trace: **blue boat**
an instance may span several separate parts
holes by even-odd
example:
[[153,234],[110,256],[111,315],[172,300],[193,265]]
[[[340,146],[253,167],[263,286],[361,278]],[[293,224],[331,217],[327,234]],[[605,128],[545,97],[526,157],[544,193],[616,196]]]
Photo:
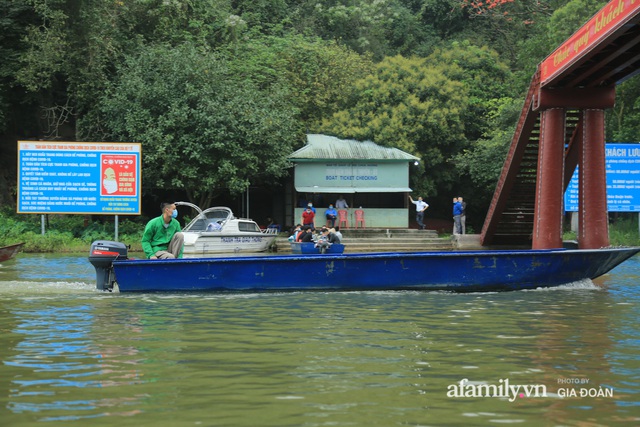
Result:
[[324,249],[324,251],[321,251],[321,248],[317,247],[315,243],[311,242],[291,242],[291,252],[294,254],[317,254],[321,253],[326,254],[343,254],[345,247],[344,244],[334,243]]
[[462,292],[531,289],[556,286],[601,276],[640,251],[640,247],[584,250],[563,249],[541,250],[497,250],[473,251],[341,254],[246,256],[160,260],[128,260],[126,246],[120,242],[97,241],[92,244],[89,259],[96,269],[98,289],[110,290],[117,287],[120,292],[247,291],[251,292],[276,291],[419,290],[445,290]]

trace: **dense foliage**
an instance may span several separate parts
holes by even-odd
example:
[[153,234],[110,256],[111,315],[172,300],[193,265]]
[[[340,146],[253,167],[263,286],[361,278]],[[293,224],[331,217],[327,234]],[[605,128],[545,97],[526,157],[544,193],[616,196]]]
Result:
[[[420,167],[412,169],[412,185],[424,196],[446,200],[454,193],[473,195],[474,217],[482,217],[492,193],[526,88],[537,64],[606,2],[593,0],[524,1],[520,0],[197,0],[0,0],[0,50],[4,59],[0,65],[0,205],[15,205],[16,139],[49,139],[99,141],[133,141],[143,143],[145,195],[164,188],[178,191],[196,204],[207,205],[221,192],[238,195],[250,185],[271,185],[288,172],[286,156],[304,143],[304,133],[324,132],[400,148],[421,157]],[[618,102],[607,118],[607,139],[622,141],[637,140],[640,136],[636,123],[640,115],[640,79],[631,79],[618,89]]]

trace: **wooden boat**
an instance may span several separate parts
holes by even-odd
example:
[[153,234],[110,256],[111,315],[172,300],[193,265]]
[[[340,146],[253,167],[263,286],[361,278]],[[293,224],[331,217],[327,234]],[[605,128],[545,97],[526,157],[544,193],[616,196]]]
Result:
[[319,253],[328,254],[343,254],[345,247],[344,244],[334,243],[329,246],[322,252],[320,248],[317,247],[315,243],[311,242],[290,242],[291,246],[291,252],[294,254],[321,254]]
[[0,262],[6,261],[11,259],[15,257],[24,244],[25,243],[19,243],[15,244],[2,247],[0,247]]
[[89,259],[96,269],[97,289],[112,289],[117,285],[120,292],[179,291],[288,291],[312,290],[316,291],[345,290],[435,290],[472,291],[516,290],[551,287],[601,276],[640,251],[640,247],[585,250],[558,249],[546,250],[500,250],[472,251],[302,255],[242,256],[190,259],[154,260],[128,260],[126,245],[118,242],[97,241],[92,244]]
[[184,235],[184,247],[183,254],[185,258],[209,256],[224,253],[251,253],[267,251],[274,242],[277,235],[277,230],[273,228],[262,230],[255,221],[247,218],[236,218],[228,207],[212,207],[203,211],[197,206],[188,202],[175,202],[177,206],[184,205],[192,208],[199,213],[182,231]]

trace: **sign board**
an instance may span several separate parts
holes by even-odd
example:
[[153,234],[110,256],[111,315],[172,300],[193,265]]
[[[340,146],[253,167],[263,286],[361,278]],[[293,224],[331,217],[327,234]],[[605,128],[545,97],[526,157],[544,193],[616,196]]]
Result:
[[[607,198],[608,212],[640,212],[640,144],[606,144],[606,166]],[[565,193],[565,211],[578,212],[579,189],[578,184],[578,168],[577,168]]]
[[320,162],[296,163],[294,182],[297,191],[302,192],[346,193],[365,192],[406,192],[411,190],[408,186],[409,174],[407,161],[377,163],[372,162],[354,163],[349,162],[339,163],[326,163]]
[[542,87],[550,80],[574,64],[588,52],[592,50],[600,40],[614,32],[627,22],[634,18],[640,11],[640,1],[634,0],[612,0],[605,6],[540,64],[540,80]]
[[68,142],[46,141],[18,141],[18,213],[40,213],[139,215],[141,211],[141,143]]

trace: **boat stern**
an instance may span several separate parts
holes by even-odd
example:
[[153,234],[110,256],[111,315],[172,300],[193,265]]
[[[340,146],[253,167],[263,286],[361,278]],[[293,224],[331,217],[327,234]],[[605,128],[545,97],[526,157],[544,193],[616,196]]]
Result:
[[96,288],[99,290],[111,290],[115,281],[112,265],[114,260],[128,259],[128,247],[124,244],[120,242],[100,240],[92,243],[89,256],[89,261],[94,267],[96,271]]

